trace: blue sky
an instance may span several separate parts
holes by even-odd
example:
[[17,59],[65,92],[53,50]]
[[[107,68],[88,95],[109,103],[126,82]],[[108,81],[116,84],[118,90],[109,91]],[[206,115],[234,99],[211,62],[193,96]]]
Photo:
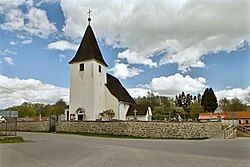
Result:
[[[3,91],[0,100],[0,108],[18,104],[25,101],[41,102],[37,99],[43,99],[53,101],[63,97],[67,100],[69,84],[69,62],[74,56],[87,24],[87,9],[92,8],[92,28],[98,38],[98,42],[104,58],[109,66],[109,72],[119,78],[123,84],[134,97],[143,95],[149,90],[161,95],[173,96],[183,90],[183,91],[194,94],[201,92],[207,87],[212,87],[216,92],[218,97],[239,97],[244,101],[250,89],[250,79],[249,75],[250,69],[250,54],[249,39],[250,35],[249,14],[250,9],[247,9],[246,1],[230,1],[235,5],[230,5],[225,2],[219,2],[209,1],[202,4],[200,0],[192,1],[182,1],[178,3],[174,1],[154,3],[153,1],[147,4],[142,1],[106,2],[96,0],[92,2],[83,1],[51,0],[36,1],[24,0],[17,0],[10,3],[6,1],[0,2],[0,86],[6,87],[19,93]],[[61,92],[57,96],[49,94],[51,88]],[[31,98],[21,96],[17,94],[24,93],[30,94]],[[231,11],[239,11],[234,13]]]

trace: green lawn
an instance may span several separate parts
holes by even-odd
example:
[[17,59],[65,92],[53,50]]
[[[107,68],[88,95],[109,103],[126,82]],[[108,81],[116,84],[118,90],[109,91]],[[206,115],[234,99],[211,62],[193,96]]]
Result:
[[15,143],[24,142],[23,138],[19,136],[14,137],[16,136],[13,137],[1,136],[0,137],[0,143]]

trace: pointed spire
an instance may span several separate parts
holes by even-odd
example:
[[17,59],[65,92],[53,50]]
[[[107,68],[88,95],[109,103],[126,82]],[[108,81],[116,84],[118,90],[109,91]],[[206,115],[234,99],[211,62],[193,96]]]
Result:
[[[100,50],[98,44],[91,26],[90,27],[90,22],[91,20],[89,15],[88,22],[89,20],[89,25],[88,25],[82,40],[80,45],[75,56],[69,63],[70,64],[81,61],[93,59],[97,60],[100,63],[106,66],[106,67],[108,66],[104,60],[103,58]],[[90,9],[88,13],[90,14],[91,10],[90,12]]]

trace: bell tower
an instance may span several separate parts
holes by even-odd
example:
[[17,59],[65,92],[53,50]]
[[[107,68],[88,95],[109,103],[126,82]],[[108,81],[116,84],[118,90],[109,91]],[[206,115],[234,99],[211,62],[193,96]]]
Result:
[[105,84],[107,83],[106,72],[108,67],[106,63],[103,58],[96,39],[94,33],[90,24],[91,19],[90,16],[90,9],[88,13],[89,15],[88,22],[89,22],[82,40],[74,58],[69,62],[70,66],[70,100],[69,111],[71,118],[75,117],[75,120],[95,120],[99,118],[99,113],[105,110]]

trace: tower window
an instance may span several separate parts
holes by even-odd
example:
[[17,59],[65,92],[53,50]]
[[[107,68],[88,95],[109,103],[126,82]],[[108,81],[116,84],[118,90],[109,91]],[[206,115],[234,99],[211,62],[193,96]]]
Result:
[[98,70],[101,74],[101,65],[98,66]]
[[83,71],[84,71],[84,63],[83,63],[81,64],[80,65],[80,69],[78,70]]

